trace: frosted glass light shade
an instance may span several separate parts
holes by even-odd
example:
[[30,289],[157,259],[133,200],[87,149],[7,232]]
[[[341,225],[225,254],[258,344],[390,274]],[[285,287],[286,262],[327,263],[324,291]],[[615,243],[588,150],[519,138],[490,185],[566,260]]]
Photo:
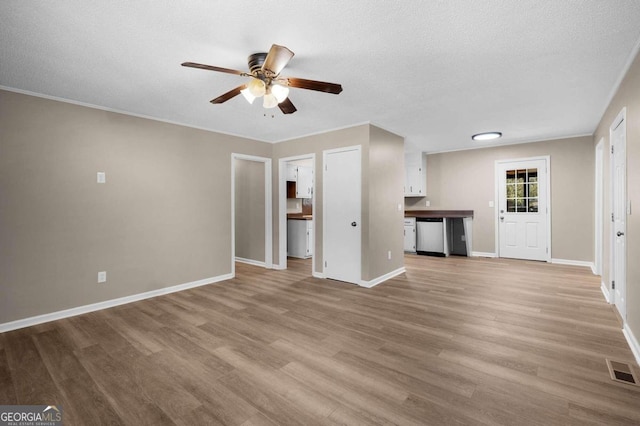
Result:
[[248,87],[244,89],[240,91],[240,92],[251,105],[256,98],[251,92]]
[[279,103],[283,102],[288,96],[289,92],[289,88],[281,85],[275,84],[271,86],[271,92],[276,98],[278,102]]
[[265,95],[266,90],[265,83],[261,80],[254,78],[252,78],[248,85],[248,88],[251,93],[254,97],[260,97],[264,95]]
[[278,105],[278,101],[276,97],[273,93],[266,93],[264,97],[263,103],[263,107],[269,109],[269,108],[273,108]]

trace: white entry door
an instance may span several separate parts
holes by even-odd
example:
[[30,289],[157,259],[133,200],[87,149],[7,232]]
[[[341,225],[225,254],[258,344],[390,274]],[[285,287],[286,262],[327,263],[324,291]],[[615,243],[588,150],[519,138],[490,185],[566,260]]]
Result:
[[548,172],[548,157],[531,159],[497,162],[498,208],[499,257],[546,261],[550,260],[548,235],[549,227]]
[[323,184],[323,251],[324,275],[328,278],[352,283],[360,284],[361,273],[361,150],[359,146],[333,150],[324,151]]
[[614,290],[614,302],[622,318],[626,320],[626,216],[627,212],[626,191],[626,125],[623,113],[614,123],[611,130],[612,158],[612,183],[613,221],[612,225],[613,237],[613,254],[612,258]]

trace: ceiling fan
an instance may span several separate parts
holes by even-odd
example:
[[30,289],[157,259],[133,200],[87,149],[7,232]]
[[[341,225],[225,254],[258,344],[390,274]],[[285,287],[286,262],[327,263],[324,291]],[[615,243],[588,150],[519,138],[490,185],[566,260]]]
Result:
[[183,62],[182,66],[202,69],[238,75],[252,78],[249,82],[233,89],[210,101],[214,104],[221,104],[241,94],[251,103],[257,98],[263,97],[263,108],[273,108],[277,105],[284,114],[291,114],[297,110],[288,97],[290,87],[318,91],[335,94],[339,94],[343,88],[340,84],[290,77],[281,77],[280,73],[295,54],[284,46],[273,44],[268,53],[261,52],[252,54],[248,58],[249,72],[190,62]]

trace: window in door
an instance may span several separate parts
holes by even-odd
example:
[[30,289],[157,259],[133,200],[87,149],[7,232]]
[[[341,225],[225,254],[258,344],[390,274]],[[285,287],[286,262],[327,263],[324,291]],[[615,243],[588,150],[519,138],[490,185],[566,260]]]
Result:
[[518,169],[506,170],[506,204],[507,212],[514,213],[538,213],[538,168],[530,168],[528,169]]

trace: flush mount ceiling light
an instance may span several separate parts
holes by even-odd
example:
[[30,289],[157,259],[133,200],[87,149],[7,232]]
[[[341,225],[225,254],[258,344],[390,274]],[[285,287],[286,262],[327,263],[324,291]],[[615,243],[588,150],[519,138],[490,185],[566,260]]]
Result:
[[483,133],[479,133],[472,136],[472,140],[481,141],[491,140],[499,138],[503,135],[502,134],[501,132],[485,132]]

